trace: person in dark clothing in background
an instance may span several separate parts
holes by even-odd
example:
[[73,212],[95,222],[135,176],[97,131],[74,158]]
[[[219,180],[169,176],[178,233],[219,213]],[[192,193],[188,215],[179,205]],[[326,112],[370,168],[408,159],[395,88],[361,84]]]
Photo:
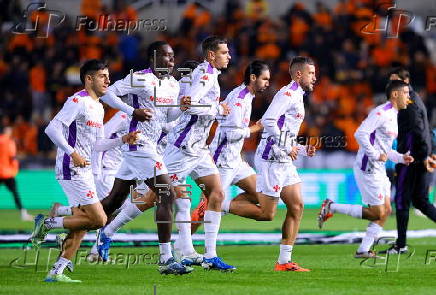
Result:
[[[433,150],[431,134],[425,105],[417,93],[410,86],[410,97],[411,101],[407,108],[398,112],[398,152],[403,153],[409,153],[416,160],[409,165],[399,164],[396,165],[396,193],[395,197],[396,213],[398,237],[395,244],[387,250],[378,253],[400,254],[407,253],[406,236],[409,218],[409,208],[411,203],[425,215],[436,223],[436,208],[430,202],[428,197],[431,178],[432,166],[436,158],[432,151]],[[402,80],[410,85],[410,74],[405,68],[395,68],[390,73],[389,80]]]

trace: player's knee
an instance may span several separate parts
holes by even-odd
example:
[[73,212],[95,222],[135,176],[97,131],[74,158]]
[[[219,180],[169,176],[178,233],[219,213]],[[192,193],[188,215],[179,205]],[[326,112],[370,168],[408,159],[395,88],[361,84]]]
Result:
[[298,202],[291,204],[287,206],[289,212],[294,216],[301,216],[303,212],[304,206],[305,205],[301,202]]
[[106,225],[107,221],[107,216],[104,214],[99,214],[95,216],[91,219],[91,224],[92,229],[98,229]]
[[211,195],[213,195],[213,199],[217,202],[222,203],[225,199],[225,195],[224,191],[220,188],[215,190],[213,190]]
[[393,208],[389,207],[385,209],[385,215],[384,213],[385,218],[388,218],[392,213],[392,209]]
[[259,221],[272,221],[274,217],[274,212],[266,212],[264,210],[258,220]]

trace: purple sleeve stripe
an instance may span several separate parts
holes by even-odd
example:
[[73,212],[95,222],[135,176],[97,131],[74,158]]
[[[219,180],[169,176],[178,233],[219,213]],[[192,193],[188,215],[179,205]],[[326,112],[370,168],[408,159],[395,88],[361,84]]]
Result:
[[[262,159],[267,160],[268,160],[269,153],[272,147],[272,145],[276,142],[272,139],[269,139],[266,146],[264,151],[262,154]],[[284,124],[285,118],[285,114],[282,114],[279,118],[277,122],[277,124],[280,130],[282,129]]]
[[[131,123],[130,121],[129,132],[131,132],[136,131],[138,122],[137,120],[132,118]],[[132,103],[134,108],[137,109],[139,108],[139,105],[138,96],[135,94],[132,95],[133,99],[133,103]],[[137,145],[129,145],[129,151],[136,151],[137,149]]]
[[249,91],[247,87],[244,88],[244,89],[239,92],[238,97],[239,98],[243,99]]
[[227,142],[227,140],[226,135],[219,145],[216,150],[213,157],[214,162],[217,162],[219,156],[222,152],[223,149]]
[[[361,170],[364,171],[366,170],[368,162],[368,156],[365,154],[362,159]],[[375,136],[376,130],[374,130],[370,135],[370,141],[371,145],[374,145],[375,141]]]
[[193,125],[197,122],[198,118],[198,115],[191,115],[190,121],[189,121],[184,129],[174,144],[176,147],[180,148],[181,144],[191,129]]
[[215,73],[213,72],[213,68],[211,64],[209,63],[208,62],[208,67],[206,73],[211,74]]
[[[77,134],[77,130],[76,121],[74,121],[70,124],[69,128],[68,137],[68,144],[73,147],[75,147],[76,140]],[[69,167],[71,159],[69,155],[65,153],[63,159],[63,176],[64,180],[71,180],[71,172]]]
[[168,134],[162,131],[160,136],[157,142],[158,145],[162,139]]
[[390,102],[384,106],[383,109],[385,111],[386,111],[393,108],[392,102],[391,104]]

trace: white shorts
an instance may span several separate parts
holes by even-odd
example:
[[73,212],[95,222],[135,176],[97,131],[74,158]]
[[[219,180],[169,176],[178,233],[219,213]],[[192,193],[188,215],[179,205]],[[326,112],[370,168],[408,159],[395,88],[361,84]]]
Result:
[[256,155],[255,159],[255,163],[257,171],[256,182],[256,191],[264,194],[268,196],[276,197],[280,197],[280,193],[284,187],[293,185],[302,182],[298,174],[295,166],[291,163],[281,163],[277,161],[269,161],[261,160]]
[[218,168],[221,179],[222,186],[225,190],[226,189],[232,185],[234,185],[239,182],[239,181],[248,177],[252,175],[255,175],[256,173],[252,167],[248,165],[245,161],[241,161],[238,166],[234,168]]
[[171,179],[174,186],[185,184],[187,176],[190,175],[194,179],[215,174],[220,174],[209,152],[204,152],[200,157],[196,157],[188,155],[182,152],[176,147],[168,146],[165,151],[164,160],[167,165],[168,173]]
[[97,193],[97,195],[100,201],[109,195],[109,194],[112,189],[114,183],[116,172],[117,171],[111,170],[106,170],[102,169],[102,174],[97,177],[94,177]]
[[368,205],[381,205],[385,203],[385,197],[390,197],[391,184],[386,174],[381,173],[371,174],[364,173],[362,170],[356,167],[353,167],[354,176],[358,187],[361,193],[362,197],[362,203]]
[[124,180],[143,180],[150,179],[156,176],[164,174],[169,174],[166,167],[161,156],[156,154],[156,155],[146,157],[142,156],[135,155],[131,155],[124,153],[123,161],[115,177]]
[[94,181],[93,176],[89,176],[91,177],[81,179],[67,180],[57,179],[67,197],[68,201],[70,207],[75,207],[93,204],[99,202],[99,199],[97,195]]

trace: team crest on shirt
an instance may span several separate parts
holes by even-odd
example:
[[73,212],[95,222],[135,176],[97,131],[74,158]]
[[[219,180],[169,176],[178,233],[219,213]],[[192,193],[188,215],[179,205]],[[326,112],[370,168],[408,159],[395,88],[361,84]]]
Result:
[[160,170],[162,169],[162,163],[160,162],[156,162],[155,167]]
[[92,198],[93,198],[95,193],[92,191],[90,189],[86,195],[87,197]]
[[206,74],[202,76],[201,79],[201,80],[205,80],[205,81],[209,80],[208,74],[207,76]]
[[300,113],[297,113],[295,116],[296,119],[299,119],[303,120],[304,119],[304,115]]
[[178,180],[178,178],[176,174],[174,174],[170,176],[170,178],[173,182],[174,181]]
[[238,102],[239,103],[235,103],[235,106],[242,107],[242,104]]
[[278,192],[280,190],[280,186],[276,185],[273,187],[273,188],[275,192]]
[[289,91],[287,91],[283,94],[287,96],[292,96],[292,93]]
[[380,193],[378,197],[380,201],[381,200],[383,199],[383,195]]
[[75,103],[78,103],[79,101],[80,100],[76,97],[75,97],[71,100]]
[[123,114],[121,116],[122,119],[126,119],[127,117],[127,115]]

